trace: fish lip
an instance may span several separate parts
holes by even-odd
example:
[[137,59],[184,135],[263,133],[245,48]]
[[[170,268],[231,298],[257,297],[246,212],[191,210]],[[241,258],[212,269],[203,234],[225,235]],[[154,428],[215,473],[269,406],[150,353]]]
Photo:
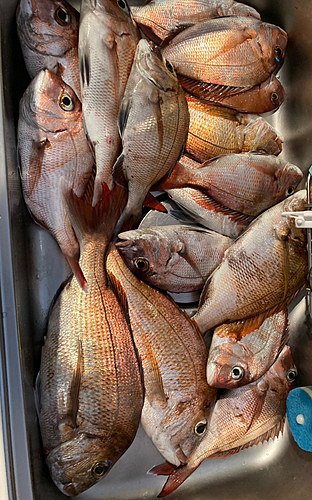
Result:
[[206,371],[206,376],[208,385],[212,387],[219,387],[219,383],[218,385],[217,382],[220,372],[221,368],[220,364],[214,361],[208,361]]
[[124,237],[123,241],[117,241],[115,244],[116,248],[124,248],[132,245],[133,241],[125,238]]

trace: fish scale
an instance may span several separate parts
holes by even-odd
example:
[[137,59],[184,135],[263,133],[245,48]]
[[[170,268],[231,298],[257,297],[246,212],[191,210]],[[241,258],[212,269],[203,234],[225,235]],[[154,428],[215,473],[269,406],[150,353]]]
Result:
[[[273,365],[261,379],[238,389],[225,392],[217,402],[212,413],[207,434],[183,466],[176,468],[163,464],[152,468],[150,472],[157,475],[161,474],[170,475],[159,497],[165,497],[174,491],[194,472],[204,459],[209,458],[229,456],[243,449],[276,437],[283,431],[286,408],[286,401],[289,391],[295,387],[294,382],[297,372],[290,349],[287,345]],[[288,379],[289,372],[294,373],[294,378]]]
[[[144,281],[153,286],[172,292],[188,292],[202,288],[206,279],[220,262],[227,248],[232,244],[232,240],[215,232],[190,226],[164,226],[152,227],[124,232],[118,235],[120,241],[116,245],[130,269]],[[137,260],[143,258],[148,264],[148,268],[141,271],[136,264]]]
[[138,7],[131,7],[135,20],[139,23],[142,30],[150,38],[156,42],[178,29],[214,17],[230,15],[241,15],[252,16],[260,20],[260,16],[255,9],[249,6],[229,0],[151,0],[148,4]]
[[[287,34],[276,26],[265,23],[250,17],[231,16],[222,18],[209,19],[188,28],[178,34],[164,46],[162,50],[164,57],[168,58],[174,65],[178,73],[192,79],[227,87],[238,88],[236,92],[253,87],[267,79],[282,63],[287,43]],[[279,57],[275,53],[275,47],[279,47],[281,52]]]
[[132,274],[123,261],[116,248],[112,247],[107,260],[107,271],[118,293],[126,296],[125,305],[130,321],[134,339],[142,363],[145,391],[145,401],[142,413],[142,423],[148,435],[168,461],[179,464],[183,455],[188,455],[200,439],[194,432],[195,423],[208,418],[211,406],[216,399],[216,392],[207,385],[205,371],[208,354],[205,345],[191,321],[170,299],[156,290],[151,288]]
[[278,155],[282,148],[282,142],[275,130],[262,118],[252,114],[248,115],[239,114],[234,110],[214,105],[201,100],[196,99],[191,96],[186,95],[190,116],[190,120],[189,131],[186,146],[186,153],[199,162],[202,163],[209,159],[223,154],[256,151],[264,151],[269,154]]
[[[124,188],[117,187],[110,193],[107,187],[102,202],[94,209],[76,197],[62,181],[62,191],[81,248],[80,265],[88,285],[83,291],[75,276],[65,287],[56,301],[49,319],[47,338],[43,349],[40,368],[39,401],[39,418],[48,467],[55,484],[65,495],[74,496],[90,487],[105,475],[131,444],[138,428],[143,401],[142,383],[131,334],[120,303],[109,285],[104,265],[104,257],[120,210],[120,206],[126,195]],[[92,474],[98,463],[103,469],[103,475]]]
[[307,263],[306,242],[304,233],[295,227],[293,222],[281,223],[281,215],[283,211],[304,210],[306,192],[302,190],[267,210],[254,221],[244,234],[228,250],[221,264],[214,272],[205,285],[200,301],[199,309],[194,317],[202,333],[223,323],[251,317],[278,306],[287,306],[305,284],[307,272]]
[[[53,72],[57,73],[68,85],[72,87],[78,97],[81,97],[80,86],[78,51],[78,33],[79,13],[67,2],[63,0],[31,0],[21,0],[18,7],[16,17],[20,42],[27,70],[32,79],[42,70],[48,69]],[[64,23],[58,16],[57,13],[60,8],[67,16]]]
[[[62,176],[78,197],[82,196],[91,174],[94,160],[83,130],[81,104],[71,88],[63,82],[61,78],[47,70],[39,73],[26,90],[20,102],[20,113],[18,127],[18,146],[23,192],[25,201],[35,220],[46,227],[56,239],[63,253],[68,257],[77,260],[79,255],[79,245],[66,212],[59,185]],[[63,109],[59,103],[62,96],[70,100],[71,104],[68,109]]]
[[81,17],[79,31],[79,53],[83,116],[87,134],[95,152],[97,170],[94,189],[93,206],[102,198],[102,183],[105,182],[111,190],[113,186],[112,171],[114,163],[120,153],[121,143],[117,123],[119,108],[130,72],[139,36],[138,30],[131,16],[129,8],[124,0],[124,10],[113,0],[100,0],[94,3],[89,0],[82,2]]

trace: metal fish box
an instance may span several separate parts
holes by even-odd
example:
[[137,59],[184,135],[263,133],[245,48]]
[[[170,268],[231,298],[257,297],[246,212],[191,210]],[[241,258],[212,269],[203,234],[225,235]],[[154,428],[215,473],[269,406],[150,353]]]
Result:
[[[0,0],[1,51],[0,56],[0,273],[1,318],[0,325],[0,396],[2,431],[0,426],[0,500],[55,500],[65,498],[51,481],[44,459],[36,414],[33,389],[40,362],[40,353],[44,338],[49,308],[54,296],[69,270],[53,238],[43,229],[34,223],[23,202],[19,177],[16,147],[16,134],[19,101],[29,82],[18,41],[15,20],[16,0]],[[206,460],[188,480],[171,496],[172,500],[263,500],[267,498],[271,500],[310,500],[312,496],[312,455],[299,449],[292,438],[286,425],[283,436],[274,441],[259,445],[228,458]],[[288,96],[278,112],[268,118],[284,138],[283,158],[298,165],[306,174],[312,160],[312,39],[310,35],[312,27],[312,3],[304,0],[254,0],[248,2],[260,12],[263,20],[279,25],[289,33],[289,43],[284,64],[279,74]],[[121,500],[156,499],[164,483],[164,478],[145,474],[148,469],[164,460],[140,427],[133,444],[104,480],[76,498],[80,500]],[[312,323],[306,312],[305,299],[303,293],[291,307],[290,332],[290,343],[299,374],[298,385],[312,385]]]

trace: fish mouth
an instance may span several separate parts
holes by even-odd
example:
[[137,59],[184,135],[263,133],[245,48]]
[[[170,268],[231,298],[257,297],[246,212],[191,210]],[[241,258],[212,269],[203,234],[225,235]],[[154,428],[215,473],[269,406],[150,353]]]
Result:
[[221,367],[222,366],[218,363],[213,361],[207,364],[206,374],[208,386],[209,385],[213,387],[219,387],[218,383]]

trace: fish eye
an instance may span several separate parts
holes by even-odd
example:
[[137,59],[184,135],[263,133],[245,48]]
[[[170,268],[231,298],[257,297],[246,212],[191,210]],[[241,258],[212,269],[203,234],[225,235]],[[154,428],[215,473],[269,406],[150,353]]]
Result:
[[173,74],[174,74],[174,69],[171,63],[167,60],[166,61],[166,66],[169,71]]
[[244,376],[245,372],[243,368],[239,366],[236,366],[232,368],[230,375],[233,380],[241,380]]
[[66,94],[62,94],[61,98],[60,99],[60,107],[65,111],[72,111],[74,108],[74,104],[71,98]]
[[125,1],[123,0],[117,0],[117,3],[120,8],[128,13],[128,7]]
[[293,187],[289,187],[287,190],[287,194],[286,192],[287,196],[288,196],[292,195],[294,192],[294,188]]
[[111,461],[109,460],[105,461],[107,462],[99,462],[93,465],[92,470],[92,474],[95,476],[93,477],[99,478],[103,477],[105,473],[107,473],[111,465]]
[[277,104],[279,98],[277,93],[275,92],[274,91],[271,95],[271,101],[273,104]]
[[135,259],[134,259],[133,263],[136,268],[137,269],[142,272],[146,272],[148,271],[150,266],[149,262],[146,258],[140,257]]
[[288,370],[286,374],[286,378],[288,382],[293,382],[296,378],[298,374],[297,370],[296,368],[292,368]]
[[69,24],[70,22],[70,16],[68,12],[63,8],[57,8],[54,15],[56,22],[62,26],[65,26]]
[[276,61],[279,62],[280,62],[281,58],[283,54],[283,49],[281,47],[277,46],[276,46],[274,50],[275,56]]
[[205,418],[204,420],[199,422],[195,425],[195,430],[194,428],[195,434],[196,434],[200,436],[206,431],[207,424],[207,420]]

